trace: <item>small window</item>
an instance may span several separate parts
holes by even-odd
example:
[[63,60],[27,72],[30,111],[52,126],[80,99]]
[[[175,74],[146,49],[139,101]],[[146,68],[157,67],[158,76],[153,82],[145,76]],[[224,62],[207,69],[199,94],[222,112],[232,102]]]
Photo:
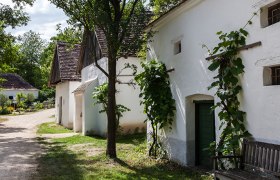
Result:
[[271,67],[271,73],[272,85],[280,85],[280,66],[276,66],[278,67]]
[[174,46],[174,55],[181,53],[182,48],[181,43],[181,41],[179,41],[175,43]]
[[277,4],[273,6],[268,8],[268,24],[270,25],[274,24],[278,22],[280,22],[280,3]]
[[9,96],[9,99],[12,100],[13,100],[13,96]]
[[263,72],[263,82],[264,86],[279,85],[280,85],[280,66],[274,66],[270,67],[264,67]]

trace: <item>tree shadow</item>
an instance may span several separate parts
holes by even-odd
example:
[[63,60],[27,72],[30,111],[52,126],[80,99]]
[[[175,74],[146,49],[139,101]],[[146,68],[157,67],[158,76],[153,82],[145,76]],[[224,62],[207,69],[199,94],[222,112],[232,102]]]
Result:
[[[36,172],[37,165],[36,158],[41,152],[41,149],[39,144],[37,144],[36,140],[33,138],[13,137],[15,138],[6,138],[3,135],[0,139],[0,179],[16,179],[20,177],[23,179],[27,179],[32,173]],[[17,132],[19,130],[12,130],[11,133],[13,132]]]
[[25,130],[27,129],[25,128],[15,128],[7,127],[2,124],[0,124],[0,134],[14,133],[21,132]]
[[39,164],[39,165],[37,169],[37,173],[34,179],[51,180],[61,180],[66,179],[64,180],[73,179],[78,180],[83,179],[84,171],[83,167],[82,169],[83,164],[90,163],[85,160],[80,160],[78,159],[78,155],[71,151],[67,149],[63,143],[52,142],[48,142],[41,138],[39,139],[37,138],[40,144],[43,144],[46,148],[46,153],[42,154],[43,155],[36,160]]
[[138,133],[140,134],[126,135],[122,135],[117,137],[117,143],[122,144],[129,144],[138,145],[146,141],[146,134],[144,133]]
[[181,179],[195,179],[199,180],[201,179],[205,179],[204,175],[205,176],[209,176],[209,174],[204,172],[198,172],[186,167],[183,167],[175,163],[174,163],[167,161],[165,163],[161,163],[154,165],[142,167],[137,166],[139,167],[132,166],[128,164],[124,161],[118,158],[114,160],[123,167],[130,169],[133,172],[125,172],[124,174],[127,179],[143,179],[141,178],[150,179],[164,179],[168,180]]

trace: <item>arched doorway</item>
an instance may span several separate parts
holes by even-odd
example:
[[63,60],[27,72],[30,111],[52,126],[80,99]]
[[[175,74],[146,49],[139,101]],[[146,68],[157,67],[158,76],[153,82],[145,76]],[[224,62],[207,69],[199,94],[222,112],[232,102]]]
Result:
[[215,123],[215,118],[214,111],[211,110],[211,108],[214,104],[214,97],[212,96],[200,94],[195,94],[186,98],[186,129],[187,135],[186,133],[187,141],[187,157],[188,165],[196,166],[200,166],[208,168],[211,168],[211,157],[209,150],[208,150],[210,143],[214,141],[216,137]]

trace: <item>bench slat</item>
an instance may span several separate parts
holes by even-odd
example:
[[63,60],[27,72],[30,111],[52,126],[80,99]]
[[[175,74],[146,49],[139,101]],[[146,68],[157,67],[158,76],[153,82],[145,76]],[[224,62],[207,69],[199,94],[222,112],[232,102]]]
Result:
[[256,147],[254,160],[254,164],[253,162],[254,166],[258,166],[258,162],[259,152],[259,148],[257,145]]
[[265,169],[268,170],[269,170],[269,166],[270,160],[271,149],[267,148],[267,150],[265,162],[266,166],[265,164]]
[[263,148],[262,158],[262,162],[261,167],[264,168],[265,168],[265,164],[266,152],[266,148]]
[[274,159],[275,150],[273,149],[271,149],[270,157],[269,160],[270,160],[269,165],[269,170],[272,171],[273,171]]
[[260,155],[259,153],[259,157],[258,161],[259,159],[258,163],[258,167],[262,167],[262,160],[263,152],[263,148],[261,147],[259,147],[259,151]]
[[255,154],[256,145],[254,144],[255,145],[251,145],[251,149],[252,147],[251,152],[251,157],[250,164],[254,165],[252,164],[254,164],[254,160]]
[[275,158],[273,171],[276,172],[277,172],[278,168],[279,157],[279,153],[280,153],[278,150],[275,150]]
[[[278,168],[277,172],[279,172],[280,174],[280,158],[278,158]],[[279,156],[278,154],[279,157],[280,155],[280,151],[278,151]]]

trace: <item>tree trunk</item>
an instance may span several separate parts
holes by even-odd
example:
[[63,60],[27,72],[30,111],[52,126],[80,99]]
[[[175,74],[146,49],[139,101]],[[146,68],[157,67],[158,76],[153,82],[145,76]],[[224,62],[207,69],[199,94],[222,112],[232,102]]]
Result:
[[116,91],[116,56],[113,56],[109,55],[108,59],[109,71],[109,75],[108,80],[109,78],[108,87],[108,111],[107,116],[108,120],[107,129],[107,146],[106,155],[110,157],[111,158],[115,158],[117,157],[116,152],[116,99],[115,95]]

